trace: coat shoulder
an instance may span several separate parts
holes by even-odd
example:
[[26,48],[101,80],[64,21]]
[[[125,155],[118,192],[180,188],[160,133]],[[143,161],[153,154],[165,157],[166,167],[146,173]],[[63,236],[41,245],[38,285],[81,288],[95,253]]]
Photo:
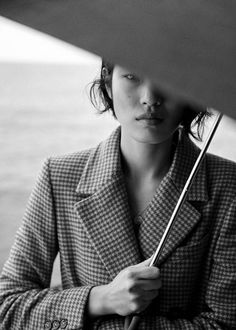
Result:
[[73,182],[77,182],[81,176],[91,154],[95,151],[97,147],[76,152],[60,156],[53,156],[48,159],[48,165],[50,173],[50,176],[52,183],[60,183],[64,185],[69,184]]
[[[99,176],[107,175],[110,168],[113,169],[112,164],[118,149],[117,145],[119,144],[120,131],[119,126],[108,138],[102,141],[97,145],[95,147],[72,153],[60,156],[54,156],[47,159],[46,164],[46,172],[49,177],[53,187],[58,189],[58,191],[68,189],[73,189],[78,186],[79,183],[82,179],[92,185],[93,185],[93,181],[101,181]],[[92,169],[93,177],[90,181],[89,176]]]
[[223,158],[215,155],[213,154],[207,154],[206,158],[208,179],[207,177],[207,179],[211,186],[214,187],[218,186],[221,191],[223,191],[233,194],[231,195],[235,195],[236,189],[236,163],[228,159]]

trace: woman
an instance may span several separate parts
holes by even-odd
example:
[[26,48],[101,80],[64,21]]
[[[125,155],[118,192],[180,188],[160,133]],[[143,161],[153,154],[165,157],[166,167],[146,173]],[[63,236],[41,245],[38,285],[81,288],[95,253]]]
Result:
[[[150,258],[158,244],[189,173],[200,150],[189,140],[189,134],[200,138],[200,128],[208,112],[191,106],[183,100],[156,89],[148,79],[141,79],[127,69],[103,61],[100,79],[93,84],[90,95],[94,96],[97,84],[106,110],[111,110],[121,125],[110,137],[95,148],[64,156],[51,158],[46,161],[30,198],[23,222],[1,276],[1,329],[124,329],[124,317],[145,310],[139,329],[236,329],[236,264],[235,257],[236,209],[235,205],[236,167],[234,163],[212,155],[207,155],[196,178],[167,244],[156,267],[148,267]],[[60,253],[62,280],[62,290],[49,288],[53,262],[58,252]],[[191,123],[195,120],[197,127],[197,135],[192,132]]]

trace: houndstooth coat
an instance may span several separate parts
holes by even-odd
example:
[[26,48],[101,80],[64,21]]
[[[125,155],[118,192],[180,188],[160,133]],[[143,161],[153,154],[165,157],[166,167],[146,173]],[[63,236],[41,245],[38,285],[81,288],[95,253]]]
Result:
[[[152,255],[159,241],[198,153],[198,148],[187,138],[183,136],[177,146],[171,167],[161,183],[143,218],[137,236],[135,235],[127,198],[127,194],[120,164],[120,127],[110,137],[96,148],[65,156],[48,159],[45,163],[29,201],[22,225],[18,232],[8,260],[5,265],[0,278],[0,330],[73,329],[123,329],[124,318],[114,315],[100,318],[90,323],[86,316],[86,305],[91,287],[108,283],[125,267],[138,263]],[[162,286],[158,297],[143,317],[139,329],[236,329],[236,205],[235,201],[236,185],[236,164],[212,155],[207,155],[193,185],[158,264],[161,272]],[[59,251],[60,255],[62,280],[62,290],[50,288],[50,280],[54,259]]]

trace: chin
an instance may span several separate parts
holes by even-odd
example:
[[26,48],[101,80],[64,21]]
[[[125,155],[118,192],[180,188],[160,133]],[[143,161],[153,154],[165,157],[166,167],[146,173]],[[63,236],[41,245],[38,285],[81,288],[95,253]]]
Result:
[[137,133],[133,135],[133,137],[137,142],[149,144],[159,144],[167,141],[168,140],[172,139],[173,135],[174,134],[158,134],[156,131],[155,134],[151,132],[137,132]]

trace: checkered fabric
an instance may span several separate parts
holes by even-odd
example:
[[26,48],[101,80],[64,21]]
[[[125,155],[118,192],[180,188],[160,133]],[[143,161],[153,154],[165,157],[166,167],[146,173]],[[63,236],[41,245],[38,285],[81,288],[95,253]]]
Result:
[[[153,199],[140,220],[139,230],[135,236],[120,160],[120,127],[108,139],[92,149],[61,157],[54,157],[46,161],[30,198],[21,227],[18,232],[8,260],[3,269],[0,280],[0,330],[73,329],[123,329],[124,317],[108,316],[90,322],[86,316],[86,305],[91,287],[108,283],[125,267],[138,263],[152,254],[156,248],[199,150],[187,137],[183,136],[178,143],[171,167],[161,183]],[[161,272],[162,286],[159,296],[148,309],[140,324],[140,329],[187,329],[236,329],[236,205],[235,201],[236,185],[236,166],[233,162],[211,155],[207,155],[197,176],[158,264]],[[60,253],[62,281],[62,290],[49,288],[53,263],[57,253]]]

